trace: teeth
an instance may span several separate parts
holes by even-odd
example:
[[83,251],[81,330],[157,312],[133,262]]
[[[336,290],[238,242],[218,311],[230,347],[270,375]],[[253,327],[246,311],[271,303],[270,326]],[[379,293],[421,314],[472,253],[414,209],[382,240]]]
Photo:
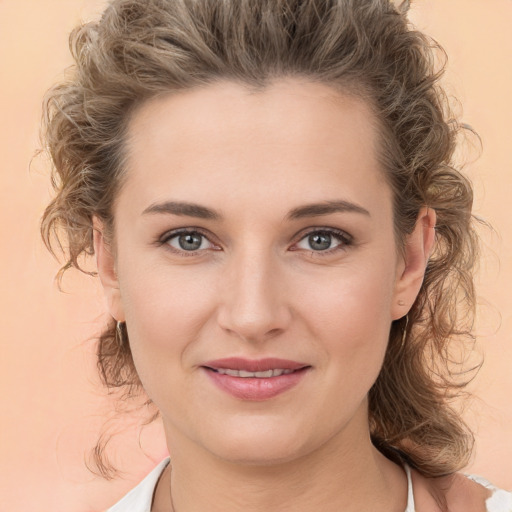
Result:
[[214,369],[219,373],[227,375],[236,377],[249,378],[268,378],[292,373],[295,370],[285,369],[271,369],[266,371],[254,372],[250,372],[243,370],[221,369]]

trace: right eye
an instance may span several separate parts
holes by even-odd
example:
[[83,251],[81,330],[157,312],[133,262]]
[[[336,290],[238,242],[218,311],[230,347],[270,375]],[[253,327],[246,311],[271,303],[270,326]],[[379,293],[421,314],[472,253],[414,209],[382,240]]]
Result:
[[191,256],[199,252],[209,249],[213,249],[217,247],[211,242],[208,239],[204,234],[196,230],[181,230],[167,233],[161,241],[162,244],[168,245],[171,250],[183,256]]

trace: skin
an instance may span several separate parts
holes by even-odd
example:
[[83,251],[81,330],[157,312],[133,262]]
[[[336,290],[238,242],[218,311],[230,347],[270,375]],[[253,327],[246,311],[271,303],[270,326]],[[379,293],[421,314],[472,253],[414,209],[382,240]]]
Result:
[[[366,397],[382,366],[391,322],[405,315],[419,291],[434,239],[435,211],[422,207],[402,257],[394,239],[391,191],[377,160],[377,125],[369,106],[359,99],[337,92],[321,84],[282,78],[261,92],[254,93],[229,81],[148,101],[135,112],[129,124],[126,178],[115,202],[115,248],[104,238],[102,221],[95,219],[95,247],[98,269],[112,317],[127,324],[134,362],[146,392],[161,412],[172,464],[158,480],[152,512],[172,511],[170,487],[175,511],[257,511],[274,509],[277,502],[281,511],[404,511],[406,504],[406,479],[404,470],[381,455],[370,443]],[[311,367],[298,386],[262,403],[237,399],[213,386],[201,366],[205,361],[232,356],[254,359],[276,357],[308,363]],[[223,219],[207,219],[164,212],[143,213],[150,207],[170,201],[192,202],[216,211]],[[367,211],[343,211],[289,220],[289,211],[308,204],[344,200]],[[201,248],[188,253],[169,232],[183,227],[201,231]],[[415,473],[420,510],[433,511],[431,485]],[[311,247],[310,233],[338,229],[347,235],[331,235],[328,251]]]

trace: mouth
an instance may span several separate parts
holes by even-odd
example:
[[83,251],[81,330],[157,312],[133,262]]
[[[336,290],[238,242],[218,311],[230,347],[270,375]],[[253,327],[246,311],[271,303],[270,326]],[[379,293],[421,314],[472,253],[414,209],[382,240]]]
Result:
[[280,358],[248,359],[237,357],[231,357],[205,362],[202,366],[213,371],[235,377],[248,378],[269,378],[284,375],[311,366],[305,363]]
[[267,400],[283,393],[297,386],[304,378],[311,366],[300,362],[274,358],[269,358],[257,360],[251,360],[239,358],[226,358],[205,363],[202,367],[213,382],[219,388],[238,399],[253,401]]
[[265,371],[253,372],[248,371],[244,370],[226,369],[220,368],[218,369],[206,367],[214,372],[234,377],[247,378],[268,378],[277,377],[283,375],[290,374],[299,370],[277,369],[270,369]]

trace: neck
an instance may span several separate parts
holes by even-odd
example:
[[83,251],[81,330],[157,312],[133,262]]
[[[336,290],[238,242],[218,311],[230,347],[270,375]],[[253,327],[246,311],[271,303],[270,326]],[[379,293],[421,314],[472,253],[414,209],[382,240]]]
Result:
[[[283,512],[309,512],[319,510],[327,512],[353,512],[362,510],[402,512],[406,507],[407,483],[404,471],[379,453],[371,443],[368,433],[363,431],[356,436],[335,436],[315,451],[289,461],[264,465],[255,465],[235,463],[221,459],[181,438],[169,446],[171,461],[168,474],[159,481],[153,512],[233,512],[242,510],[249,512],[278,509]],[[167,435],[168,442],[174,437]]]

